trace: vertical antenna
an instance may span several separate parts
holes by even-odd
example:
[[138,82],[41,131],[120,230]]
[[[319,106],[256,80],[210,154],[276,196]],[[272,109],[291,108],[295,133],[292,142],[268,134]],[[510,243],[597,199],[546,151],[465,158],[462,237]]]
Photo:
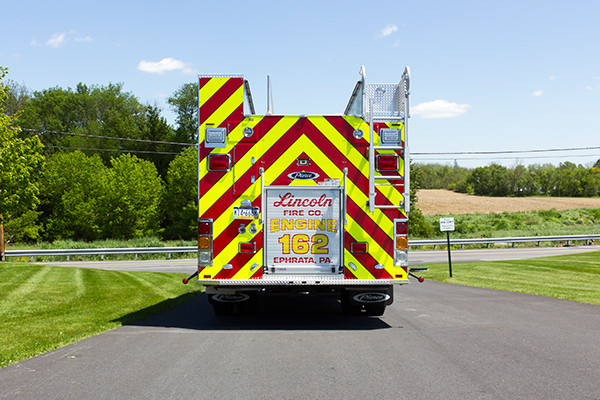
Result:
[[267,75],[267,110],[266,114],[268,115],[272,115],[273,113],[273,105],[272,90],[270,76],[271,75]]

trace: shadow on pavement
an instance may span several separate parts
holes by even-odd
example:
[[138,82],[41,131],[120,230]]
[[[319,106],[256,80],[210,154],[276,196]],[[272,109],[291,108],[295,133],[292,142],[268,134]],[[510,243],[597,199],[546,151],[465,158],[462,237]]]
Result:
[[[125,315],[117,320],[126,325],[154,327],[177,328],[199,330],[373,330],[391,328],[388,324],[376,317],[368,317],[363,315],[351,316],[342,314],[339,303],[336,298],[321,297],[317,298],[309,297],[266,297],[260,298],[257,310],[252,314],[235,314],[228,316],[216,316],[205,294],[198,295],[184,295],[191,298],[171,299],[135,313]],[[141,316],[150,314],[154,311],[160,313],[144,319],[138,320]],[[159,312],[182,301],[186,302],[163,312]]]

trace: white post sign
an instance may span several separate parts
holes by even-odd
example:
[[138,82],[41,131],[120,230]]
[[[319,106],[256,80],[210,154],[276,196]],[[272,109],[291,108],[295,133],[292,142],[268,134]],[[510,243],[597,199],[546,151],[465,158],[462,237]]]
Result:
[[454,219],[453,216],[449,218],[440,218],[440,231],[443,232],[455,231]]
[[450,231],[455,231],[454,218],[452,217],[448,218],[440,218],[440,232],[446,232],[447,236],[448,262],[449,260],[449,276],[452,277],[451,251],[450,248]]

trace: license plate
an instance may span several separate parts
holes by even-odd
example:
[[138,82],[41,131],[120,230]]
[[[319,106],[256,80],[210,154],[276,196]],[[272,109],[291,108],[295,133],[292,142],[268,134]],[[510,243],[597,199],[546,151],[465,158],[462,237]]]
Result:
[[251,207],[253,208],[245,207],[234,207],[233,210],[233,215],[234,219],[258,219],[259,217],[259,207]]

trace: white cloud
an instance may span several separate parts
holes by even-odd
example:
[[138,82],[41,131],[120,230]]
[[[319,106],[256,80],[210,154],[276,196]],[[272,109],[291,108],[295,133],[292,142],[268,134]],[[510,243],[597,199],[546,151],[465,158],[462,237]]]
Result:
[[539,97],[543,95],[544,91],[542,90],[537,90],[532,93],[532,95],[535,97]]
[[143,60],[139,62],[137,69],[144,72],[151,73],[162,74],[167,71],[181,71],[185,74],[194,74],[195,70],[188,64],[180,60],[178,60],[168,57],[156,62],[152,62]]
[[92,37],[88,36],[84,37],[75,37],[74,41],[75,40],[77,42],[86,43],[91,42],[93,41]]
[[39,42],[35,38],[30,41],[30,46],[45,46],[53,48],[57,48],[62,46],[66,44],[67,42],[72,40],[76,42],[83,43],[88,43],[93,41],[93,38],[89,36],[77,36],[77,32],[72,30],[67,33],[64,32],[60,33],[54,33],[47,41],[43,42]]
[[396,25],[392,24],[388,24],[382,29],[381,29],[380,33],[381,37],[385,37],[390,35],[399,29],[398,28]]
[[49,47],[56,48],[60,46],[65,42],[66,38],[66,34],[64,32],[62,33],[56,33],[51,36],[44,44]]
[[401,40],[399,39],[395,41],[390,47],[394,47],[395,48],[400,46],[401,44]]
[[450,118],[458,117],[466,113],[471,106],[467,104],[460,104],[448,102],[447,100],[435,100],[428,102],[422,103],[415,106],[411,109],[411,114],[419,116],[427,119]]

